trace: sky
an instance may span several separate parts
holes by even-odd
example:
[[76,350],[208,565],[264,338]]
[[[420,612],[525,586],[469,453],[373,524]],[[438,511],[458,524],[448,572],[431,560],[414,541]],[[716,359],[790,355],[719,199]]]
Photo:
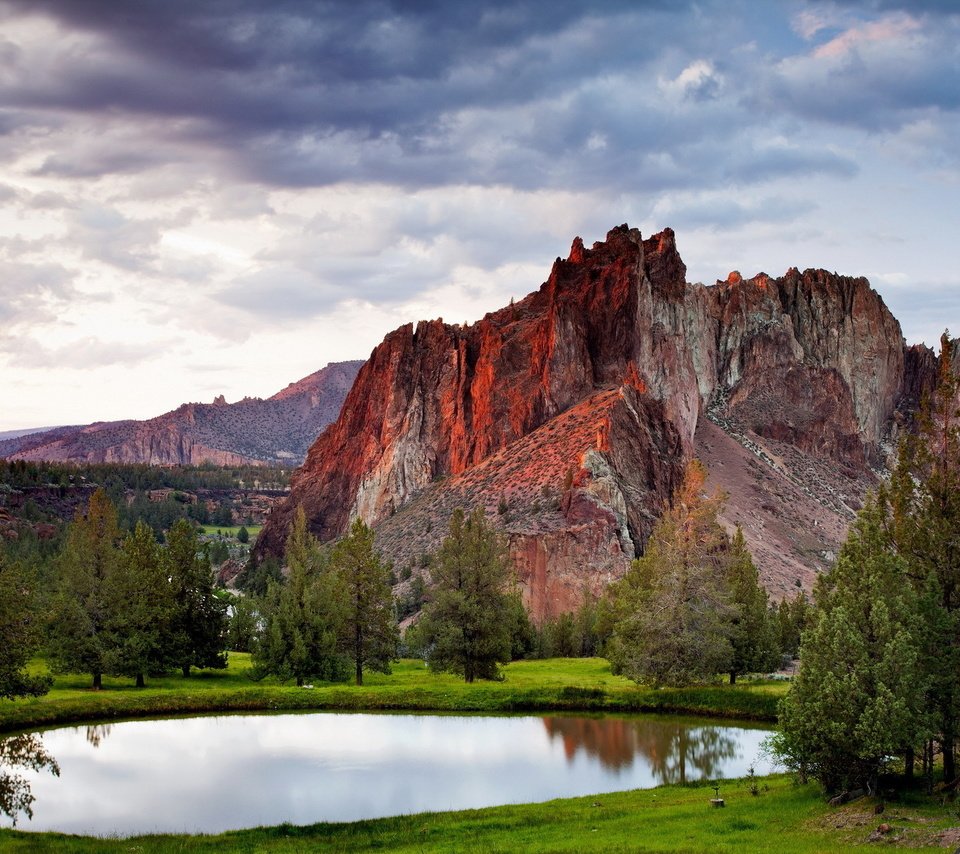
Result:
[[868,277],[901,322],[906,340],[934,345],[945,327],[960,331],[960,8],[954,0],[869,0],[842,2],[683,0],[448,2],[444,0],[123,0],[0,0],[0,430],[152,417],[187,402],[269,395],[332,361],[366,357],[387,332],[404,323],[433,317],[469,322],[539,287],[578,234],[588,246],[625,221],[647,235],[672,226],[691,282],[815,267]]

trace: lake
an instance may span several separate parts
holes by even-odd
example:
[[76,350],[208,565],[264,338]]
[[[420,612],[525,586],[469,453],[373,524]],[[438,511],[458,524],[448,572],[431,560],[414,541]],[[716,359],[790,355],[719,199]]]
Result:
[[[748,725],[667,717],[495,716],[312,713],[273,715],[240,715],[137,721],[56,729],[0,741],[0,790],[32,796],[33,819],[19,813],[17,828],[100,835],[170,832],[213,833],[262,825],[346,821],[426,811],[441,811],[535,801],[746,775],[751,765],[759,775],[772,770],[759,749],[769,730]],[[16,801],[0,805],[1,812],[17,812]],[[11,827],[11,818],[0,814],[0,825]],[[3,785],[3,775],[22,786]]]

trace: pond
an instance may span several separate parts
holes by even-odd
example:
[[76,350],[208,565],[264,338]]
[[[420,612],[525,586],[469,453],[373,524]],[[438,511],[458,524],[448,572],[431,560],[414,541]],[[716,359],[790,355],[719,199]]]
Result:
[[[213,833],[261,825],[346,821],[426,811],[441,811],[526,802],[745,775],[751,765],[761,775],[772,769],[759,750],[768,731],[760,727],[664,717],[468,716],[314,713],[273,715],[242,715],[138,721],[51,730],[0,741],[0,792],[19,793],[20,801],[0,802],[0,825],[11,827],[13,813],[19,829],[103,835],[167,832]],[[24,811],[23,795],[32,807],[32,819]]]

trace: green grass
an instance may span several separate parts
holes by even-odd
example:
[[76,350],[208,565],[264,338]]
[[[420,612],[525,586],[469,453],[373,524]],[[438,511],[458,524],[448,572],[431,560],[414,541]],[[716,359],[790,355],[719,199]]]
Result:
[[883,817],[873,815],[873,803],[859,802],[840,809],[827,807],[815,786],[794,786],[786,776],[760,779],[761,793],[754,797],[745,782],[728,782],[721,791],[727,807],[713,810],[707,801],[714,795],[708,787],[669,787],[560,800],[543,803],[444,813],[423,814],[345,824],[285,825],[207,836],[145,836],[120,840],[0,831],[0,850],[14,852],[196,852],[230,851],[245,852],[355,852],[360,851],[411,852],[688,852],[708,854],[812,854],[816,852],[875,852],[878,846],[866,840],[882,821],[894,827],[885,842],[893,837],[913,850],[945,851],[934,843],[939,830],[958,824],[955,812],[918,800],[888,805]]
[[[148,836],[117,840],[0,830],[0,852],[105,852],[312,851],[579,852],[774,852],[778,854],[877,850],[866,838],[884,820],[896,828],[891,835],[914,850],[932,845],[939,828],[960,825],[955,806],[938,807],[923,799],[889,806],[882,817],[874,816],[871,803],[830,809],[814,786],[795,787],[787,777],[760,779],[761,795],[753,797],[746,782],[727,782],[722,788],[726,809],[710,809],[711,788],[679,786],[451,813],[425,814],[343,824],[261,828],[210,836]],[[203,671],[187,679],[174,676],[148,680],[148,687],[136,690],[128,680],[106,679],[102,692],[89,689],[89,677],[59,676],[48,696],[32,700],[0,701],[0,729],[9,731],[81,721],[223,710],[336,709],[466,711],[580,710],[595,711],[667,711],[770,720],[787,685],[760,682],[658,691],[639,687],[613,674],[603,659],[559,659],[509,664],[502,682],[467,685],[453,677],[429,674],[419,660],[401,660],[390,675],[368,674],[365,685],[319,685],[311,689],[248,680],[249,656],[232,653],[227,671]]]
[[[396,662],[390,675],[367,673],[364,685],[324,684],[308,689],[269,680],[257,683],[249,680],[249,655],[232,653],[227,671],[200,671],[188,678],[171,676],[148,679],[147,688],[137,689],[129,679],[104,678],[104,690],[91,691],[89,676],[57,676],[52,690],[45,697],[16,701],[0,700],[0,733],[84,721],[197,712],[310,709],[493,712],[548,711],[664,712],[770,721],[775,719],[776,703],[787,687],[783,684],[746,682],[733,686],[720,685],[682,689],[648,689],[612,674],[604,659],[559,659],[516,662],[505,667],[502,682],[480,682],[469,685],[453,676],[431,674],[418,659]],[[41,661],[33,669],[44,670]]]
[[228,538],[236,538],[241,527],[246,527],[251,543],[256,539],[262,529],[262,525],[234,526],[225,526],[219,525],[208,524],[200,526],[204,529],[205,536],[212,536],[219,533]]

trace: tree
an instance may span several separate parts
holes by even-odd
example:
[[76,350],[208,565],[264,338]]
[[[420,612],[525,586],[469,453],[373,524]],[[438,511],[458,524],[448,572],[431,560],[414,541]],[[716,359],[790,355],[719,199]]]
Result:
[[349,534],[338,542],[332,551],[330,563],[332,571],[337,574],[346,593],[340,648],[353,660],[356,684],[361,686],[365,667],[384,673],[390,673],[390,662],[396,657],[399,635],[394,614],[388,567],[384,565],[375,549],[373,531],[359,518],[352,524]]
[[783,599],[776,608],[776,621],[781,652],[795,659],[799,653],[802,632],[806,629],[812,618],[812,609],[804,591],[798,591],[793,600]]
[[224,668],[228,665],[224,651],[226,628],[226,605],[215,596],[212,572],[209,561],[198,540],[196,532],[192,525],[184,519],[179,519],[168,533],[164,559],[172,600],[172,611],[170,617],[170,658],[186,678],[192,666],[203,668]]
[[656,524],[641,558],[635,561],[625,577],[612,586],[613,632],[605,651],[615,671],[637,681],[661,685],[683,685],[712,678],[716,673],[728,671],[733,663],[732,620],[736,614],[726,577],[730,556],[728,539],[717,519],[723,500],[720,494],[707,498],[702,495],[707,470],[695,459],[689,465],[671,507]]
[[237,539],[239,543],[246,544],[249,542],[249,534],[248,530],[245,526],[241,526],[237,534]]
[[905,562],[892,547],[885,528],[885,512],[881,501],[871,497],[857,517],[831,571],[822,577],[816,593],[815,623],[802,640],[799,670],[791,690],[780,704],[780,729],[772,741],[775,754],[789,767],[820,781],[828,792],[863,788],[874,794],[879,778],[893,756],[904,755],[929,735],[931,720],[924,707],[928,681],[922,665],[921,635],[923,630],[920,602],[909,581]]
[[888,526],[897,551],[904,559],[914,587],[921,596],[932,590],[932,595],[925,598],[926,650],[924,660],[930,679],[930,702],[937,712],[937,731],[943,757],[945,780],[957,780],[956,756],[960,713],[960,605],[960,407],[960,381],[954,369],[956,343],[945,331],[941,339],[938,382],[933,397],[925,403],[918,421],[918,431],[901,443],[896,467],[888,489],[882,495],[890,501]]
[[728,668],[730,684],[735,684],[737,675],[773,670],[779,665],[780,655],[778,631],[770,612],[767,592],[759,585],[759,573],[746,546],[742,530],[738,525],[731,542],[726,572],[734,609],[730,638],[732,655]]
[[419,632],[427,651],[429,667],[434,671],[458,673],[470,684],[478,678],[494,679],[499,676],[499,664],[510,661],[511,651],[510,624],[502,618],[508,607],[510,572],[504,543],[487,522],[482,508],[476,508],[468,518],[459,508],[453,513],[448,534],[431,563],[432,582],[429,595],[430,600],[424,609]]
[[174,664],[171,640],[171,623],[174,605],[167,575],[167,563],[151,527],[143,521],[138,521],[134,530],[123,542],[119,570],[107,579],[108,615],[105,625],[108,642],[104,659],[109,673],[135,678],[137,688],[145,685],[144,675],[161,673]]
[[8,559],[0,544],[0,698],[14,699],[21,697],[40,696],[49,690],[51,681],[48,677],[29,675],[25,669],[30,657],[39,645],[41,636],[40,631],[39,608],[34,587],[21,566]]
[[98,489],[91,496],[86,514],[77,516],[68,529],[65,543],[58,560],[59,585],[52,610],[49,650],[51,663],[56,672],[91,673],[94,690],[102,687],[102,673],[107,670],[106,659],[109,647],[106,625],[109,615],[108,588],[110,580],[119,569],[120,559],[119,543],[120,539],[116,509],[103,489]]
[[346,663],[338,648],[346,609],[346,595],[339,576],[329,570],[329,560],[316,539],[307,530],[305,515],[302,508],[298,508],[286,545],[286,560],[290,575],[286,582],[269,581],[266,596],[262,604],[263,631],[254,653],[255,675],[260,678],[271,674],[283,680],[294,678],[301,687],[309,677],[332,681],[346,678]]

